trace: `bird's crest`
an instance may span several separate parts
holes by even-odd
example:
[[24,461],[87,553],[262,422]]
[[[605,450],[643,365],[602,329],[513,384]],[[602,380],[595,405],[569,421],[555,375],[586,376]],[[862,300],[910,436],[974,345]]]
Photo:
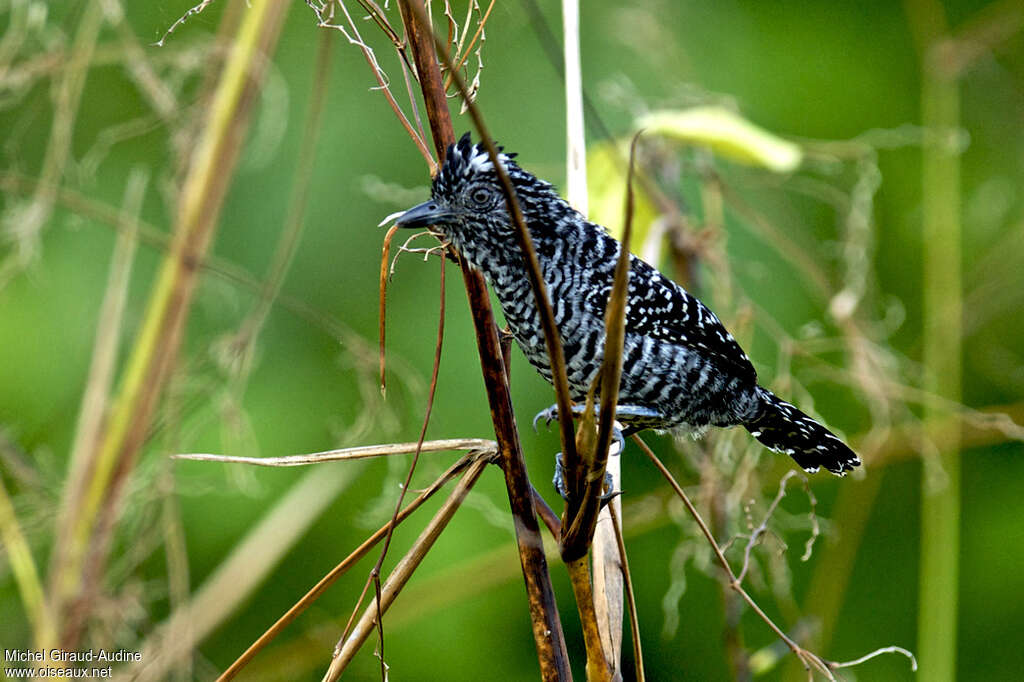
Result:
[[[473,143],[469,131],[454,144],[448,147],[445,160],[437,180],[442,185],[452,187],[474,174],[492,172],[494,167],[486,148],[482,143]],[[502,153],[503,147],[497,145],[498,157],[507,173],[513,168],[519,169],[511,159],[516,155]]]

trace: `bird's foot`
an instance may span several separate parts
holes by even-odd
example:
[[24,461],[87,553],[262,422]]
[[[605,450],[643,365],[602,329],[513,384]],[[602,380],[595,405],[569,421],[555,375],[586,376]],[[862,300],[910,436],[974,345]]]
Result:
[[[553,484],[556,490],[563,499],[567,501],[571,498],[565,480],[565,471],[562,458],[562,453],[556,453],[555,471],[553,479]],[[604,481],[604,491],[599,498],[602,507],[618,494],[615,489],[615,482],[613,477],[610,472],[605,472]]]
[[[558,452],[556,456],[553,485],[562,498],[568,501],[570,497],[569,491],[565,481],[565,470],[562,453]],[[602,507],[622,491],[616,491],[615,480],[611,473],[605,471],[603,491],[599,498]],[[625,440],[620,427],[613,425],[612,442],[609,448],[609,456],[616,456],[621,454],[625,446]]]

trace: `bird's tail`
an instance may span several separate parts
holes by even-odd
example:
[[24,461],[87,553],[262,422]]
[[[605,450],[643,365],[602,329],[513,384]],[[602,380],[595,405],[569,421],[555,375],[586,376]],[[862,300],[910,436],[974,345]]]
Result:
[[758,387],[761,404],[760,416],[744,424],[745,428],[761,443],[769,449],[790,455],[805,471],[816,472],[822,467],[839,476],[861,464],[860,459],[849,447],[822,425],[790,404],[782,400],[766,389]]

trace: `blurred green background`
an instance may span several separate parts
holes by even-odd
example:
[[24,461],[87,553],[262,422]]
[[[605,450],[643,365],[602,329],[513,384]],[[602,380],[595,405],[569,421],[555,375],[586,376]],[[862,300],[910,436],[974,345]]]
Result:
[[[948,404],[931,414],[938,424],[968,424],[962,467],[957,626],[956,671],[964,681],[1022,678],[1024,522],[1019,503],[1024,466],[1020,427],[986,428],[975,411],[1007,406],[1019,416],[1024,388],[1024,44],[1020,3],[587,2],[582,9],[583,86],[612,137],[629,136],[636,116],[653,109],[719,104],[804,147],[808,160],[789,176],[737,165],[688,146],[650,141],[649,169],[688,218],[699,275],[691,286],[737,328],[764,380],[866,448],[864,469],[843,481],[821,474],[809,478],[823,532],[808,562],[799,559],[810,533],[808,495],[792,484],[747,587],[778,623],[829,659],[848,660],[887,645],[917,649],[922,478],[946,484],[933,456],[943,441],[913,435],[926,406],[922,156],[952,146],[959,173],[962,266],[963,410]],[[271,456],[417,438],[423,414],[437,327],[438,264],[407,253],[400,259],[388,298],[389,389],[383,404],[376,386],[377,289],[384,216],[427,198],[428,168],[390,111],[360,52],[332,30],[331,71],[300,242],[281,292],[257,338],[251,367],[242,369],[230,343],[259,298],[233,272],[264,282],[286,216],[323,32],[305,4],[292,2],[215,231],[211,267],[202,271],[180,353],[124,499],[82,645],[139,650],[296,484],[301,500],[326,499],[307,526],[269,532],[245,569],[268,571],[166,677],[212,679],[308,588],[390,516],[408,460],[326,464],[314,470],[264,469],[168,460],[175,451]],[[109,0],[97,35],[56,182],[60,188],[31,257],[6,273],[0,293],[0,443],[3,483],[45,585],[57,516],[117,231],[94,207],[118,212],[132,173],[148,178],[139,216],[161,234],[170,234],[191,128],[205,115],[204,74],[221,62],[212,41],[229,2],[215,3],[152,47],[189,4],[156,3],[119,4]],[[395,679],[534,679],[537,665],[502,477],[490,469],[386,619],[385,658]],[[632,445],[623,460],[626,531],[649,679],[731,680],[721,584],[691,520]],[[22,228],[53,142],[54,100],[89,4],[6,0],[0,4],[0,154],[5,264],[34,244]],[[528,3],[496,3],[486,29],[478,102],[494,135],[528,169],[564,187],[564,94],[556,63]],[[648,439],[701,504],[725,499],[724,537],[747,531],[748,516],[758,523],[789,462],[751,446],[744,434],[718,435],[699,443],[652,436]],[[449,265],[444,353],[428,438],[493,437],[459,270]],[[319,679],[373,559],[347,575],[253,662],[242,679]],[[960,102],[956,133],[945,138],[922,128],[922,59],[940,16],[965,62],[950,78]],[[534,485],[560,510],[549,481],[558,434],[527,428],[533,414],[552,402],[553,393],[514,350],[511,388]],[[143,240],[134,256],[118,356],[123,362],[132,346],[164,248]],[[737,629],[761,679],[804,679],[762,622],[745,611]],[[6,649],[32,646],[32,626],[5,550],[0,566],[0,642]],[[395,51],[354,2],[349,9],[389,75],[397,99],[410,111]],[[570,650],[582,678],[582,643],[565,570],[555,558],[550,563]],[[884,656],[842,673],[843,679],[913,679],[904,657]],[[396,533],[388,564],[392,566],[440,502],[433,502]],[[456,458],[447,453],[422,456],[413,487],[423,487]],[[829,302],[844,289],[858,292],[851,324],[829,313]],[[348,673],[350,680],[380,677],[369,644]],[[824,276],[824,288],[808,281],[786,244]],[[724,204],[724,225],[712,230],[707,206],[717,195]],[[545,6],[540,17],[559,36],[559,8]],[[149,83],[169,94],[168,109],[159,112]],[[471,127],[453,99],[456,133]],[[714,459],[714,484],[702,483]],[[144,61],[150,81],[133,71]],[[604,143],[592,127],[587,142]]]

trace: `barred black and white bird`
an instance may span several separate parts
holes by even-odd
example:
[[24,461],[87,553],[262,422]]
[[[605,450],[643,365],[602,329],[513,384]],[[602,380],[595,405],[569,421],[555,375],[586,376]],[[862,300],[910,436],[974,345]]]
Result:
[[[816,472],[821,467],[841,476],[861,463],[856,454],[825,427],[758,384],[753,363],[720,321],[703,303],[641,259],[631,255],[623,362],[617,418],[629,432],[647,428],[700,432],[710,426],[742,425],[767,448],[790,455],[805,471]],[[602,362],[605,337],[604,315],[620,245],[604,228],[588,221],[557,194],[553,186],[522,169],[513,160],[513,153],[498,156],[513,184],[536,251],[562,341],[573,401],[582,402]],[[472,267],[479,269],[494,289],[514,338],[530,363],[549,381],[552,375],[537,308],[497,175],[484,146],[473,144],[468,133],[448,149],[446,160],[433,182],[431,199],[402,213],[395,223],[406,228],[436,226]]]

